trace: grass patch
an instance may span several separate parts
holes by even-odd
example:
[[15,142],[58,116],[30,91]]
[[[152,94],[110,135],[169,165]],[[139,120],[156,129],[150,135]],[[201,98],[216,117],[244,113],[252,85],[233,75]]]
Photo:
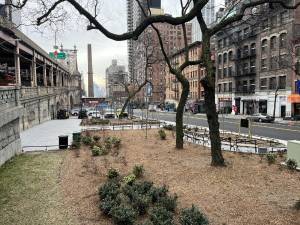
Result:
[[0,169],[0,224],[27,225],[34,225],[41,224],[45,225],[56,224],[65,225],[70,224],[74,224],[65,206],[64,206],[62,197],[59,186],[59,169],[65,156],[66,152],[60,152],[58,153],[28,154],[24,154],[16,157],[9,162],[3,165]]

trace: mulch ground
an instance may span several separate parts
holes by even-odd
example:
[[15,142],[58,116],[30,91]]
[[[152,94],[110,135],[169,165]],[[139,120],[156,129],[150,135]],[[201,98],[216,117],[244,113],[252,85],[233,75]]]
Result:
[[84,147],[79,151],[69,151],[62,167],[61,176],[61,185],[66,203],[71,209],[72,214],[78,219],[81,225],[100,225],[113,224],[101,214],[99,207],[98,188],[106,179],[106,173],[109,168],[116,168],[124,175],[128,174],[136,164],[143,164],[145,169],[145,179],[152,181],[158,185],[167,184],[171,193],[178,193],[179,208],[189,207],[193,204],[197,205],[208,217],[212,225],[226,224],[231,225],[272,225],[300,225],[300,212],[292,208],[296,201],[300,199],[300,172],[290,172],[278,164],[285,159],[278,158],[276,164],[270,165],[259,156],[225,152],[224,156],[228,164],[227,168],[215,168],[210,166],[210,151],[201,147],[190,144],[185,145],[185,150],[178,150],[174,149],[175,139],[171,133],[167,133],[167,140],[163,141],[158,138],[157,130],[149,130],[147,140],[144,131],[137,130],[133,131],[104,131],[97,134],[101,136],[118,136],[123,140],[118,157],[110,155],[97,157],[92,157],[89,149]]

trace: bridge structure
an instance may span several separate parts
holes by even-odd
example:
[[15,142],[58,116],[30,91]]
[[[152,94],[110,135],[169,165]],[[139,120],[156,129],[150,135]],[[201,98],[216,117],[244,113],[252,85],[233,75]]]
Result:
[[20,131],[27,129],[44,122],[56,118],[58,109],[70,109],[80,104],[81,94],[81,75],[78,70],[72,71],[65,65],[50,57],[47,53],[28,37],[18,29],[0,18],[0,166],[14,155],[20,153],[21,149]]

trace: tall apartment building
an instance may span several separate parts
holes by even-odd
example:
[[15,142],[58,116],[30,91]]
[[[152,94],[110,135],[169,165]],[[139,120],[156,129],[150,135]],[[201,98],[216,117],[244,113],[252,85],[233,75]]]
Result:
[[2,17],[6,19],[11,22],[17,26],[20,26],[21,22],[21,10],[18,9],[11,6],[10,4],[12,3],[16,4],[18,2],[15,0],[0,0],[0,17]]
[[[138,1],[132,0],[127,0],[127,28],[128,32],[131,32],[135,30],[137,26],[141,23],[144,18],[143,12],[137,2]],[[129,76],[131,80],[135,79],[135,73],[134,69],[135,65],[135,60],[134,56],[137,46],[137,42],[134,40],[130,39],[127,43],[128,47],[128,68]],[[161,14],[163,13],[161,9],[161,0],[149,0],[149,4],[151,11],[155,14]],[[148,5],[147,0],[142,0],[141,3],[145,8],[149,6]]]
[[122,102],[127,95],[125,91],[125,84],[127,83],[128,75],[128,74],[125,69],[125,66],[119,65],[118,66],[117,60],[112,60],[112,64],[106,69],[106,97],[110,100]]
[[[215,0],[210,0],[202,10],[202,13],[204,20],[209,27],[215,20]],[[192,42],[201,41],[202,41],[202,33],[197,18],[194,18],[192,21]],[[191,7],[193,7],[193,2],[191,2]]]
[[[190,92],[189,96],[186,107],[195,112],[204,112],[204,90],[200,82],[200,81],[205,75],[205,69],[199,65],[193,65],[186,68],[183,72],[184,76],[189,80],[190,88]],[[179,102],[182,90],[181,84],[180,83],[173,74],[170,73],[167,64],[166,66],[166,99],[166,103],[173,103],[177,105]],[[194,61],[199,59],[202,54],[202,46],[201,42],[195,42],[190,45],[189,56],[190,60]],[[173,54],[170,59],[173,66],[178,67],[184,63],[185,59],[185,54],[184,49],[180,49],[180,50]]]
[[[258,16],[250,16],[245,20],[228,27],[216,35],[216,67],[217,71],[216,92],[216,104],[220,110],[230,113],[248,114],[261,113],[267,113],[272,116],[275,109],[275,117],[287,117],[293,115],[300,115],[300,102],[291,98],[291,95],[296,92],[296,84],[300,77],[295,73],[300,57],[300,9],[294,10],[289,10],[283,9],[280,5],[268,3],[250,10],[252,14],[256,12]],[[226,2],[229,6],[231,2]]]

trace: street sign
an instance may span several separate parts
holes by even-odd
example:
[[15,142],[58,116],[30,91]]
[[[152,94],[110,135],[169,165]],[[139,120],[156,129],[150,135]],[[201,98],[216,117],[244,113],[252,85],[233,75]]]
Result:
[[66,53],[62,52],[58,52],[54,51],[56,52],[50,52],[49,55],[52,59],[66,59]]

